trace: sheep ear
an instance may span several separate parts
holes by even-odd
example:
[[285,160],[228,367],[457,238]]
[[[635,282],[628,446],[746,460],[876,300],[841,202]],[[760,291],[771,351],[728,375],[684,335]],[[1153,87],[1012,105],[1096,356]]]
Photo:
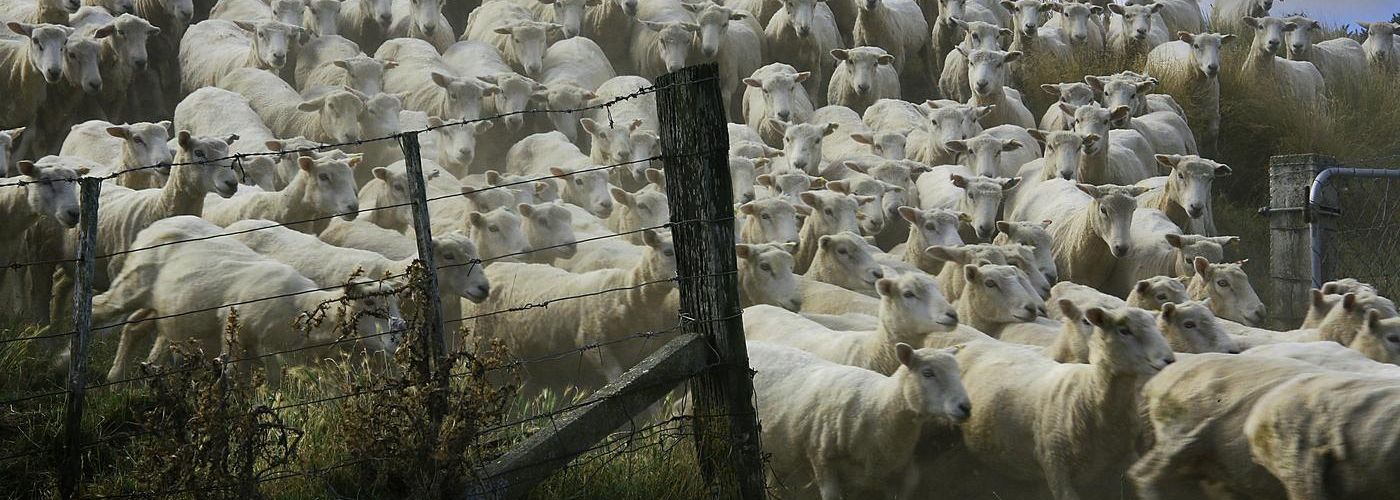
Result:
[[1151,283],[1146,280],[1140,280],[1135,284],[1135,288],[1138,293],[1148,293],[1151,288]]
[[501,183],[502,177],[498,171],[494,170],[487,170],[484,174],[485,179],[488,185],[494,186]]
[[1258,17],[1257,18],[1247,16],[1242,18],[1242,22],[1246,25],[1254,29],[1258,29],[1260,25]]
[[774,185],[773,178],[771,174],[759,174],[755,179],[758,184],[759,185],[772,188]]
[[1056,304],[1059,308],[1063,316],[1073,321],[1078,321],[1083,318],[1083,313],[1073,301],[1066,299],[1059,299]]
[[128,127],[124,125],[116,126],[107,127],[106,131],[110,136],[124,139],[130,136]]
[[1002,152],[1008,152],[1017,150],[1025,146],[1018,140],[1014,139],[1010,139],[1003,143],[1002,148]]
[[1169,233],[1164,235],[1165,241],[1171,246],[1175,248],[1181,248],[1185,243],[1181,234]]
[[895,345],[897,357],[901,365],[914,369],[915,353],[914,348],[908,344],[902,342]]
[[830,51],[831,56],[837,60],[842,61],[848,60],[849,54],[847,50],[843,49],[834,49]]
[[27,37],[30,36],[34,28],[33,25],[17,22],[9,22],[5,24],[13,32]]
[[1095,186],[1081,183],[1075,186],[1082,192],[1091,196],[1091,197],[1098,198],[1102,195],[1099,189]]
[[1189,44],[1194,43],[1194,35],[1189,32],[1185,31],[1178,31],[1177,36],[1178,40],[1185,42]]
[[1089,75],[1084,77],[1084,82],[1092,87],[1094,91],[1098,92],[1102,92],[1104,89],[1104,83],[1102,79],[1097,76]]
[[1161,315],[1162,319],[1170,321],[1170,320],[1176,309],[1176,304],[1174,303],[1168,302],[1161,305]]
[[762,83],[760,80],[753,78],[743,78],[743,83],[749,87],[760,88],[762,87]]
[[556,177],[562,177],[568,174],[569,172],[561,167],[549,167],[550,174]]
[[1366,321],[1367,327],[1371,330],[1373,334],[1380,334],[1379,330],[1382,328],[1380,312],[1374,309],[1372,309],[1367,311],[1366,316]]
[[1193,259],[1193,267],[1197,274],[1203,276],[1209,273],[1210,269],[1210,261],[1204,257],[1198,256]]
[[1023,56],[1023,52],[1019,51],[1011,51],[1006,54],[1004,58],[1004,62],[1014,62],[1018,60]]
[[1060,89],[1059,84],[1042,84],[1040,87],[1043,91],[1049,94],[1055,95],[1059,95]]
[[844,181],[831,181],[826,184],[826,189],[835,192],[843,194],[852,194],[849,189],[849,186],[847,182],[843,180]]
[[615,201],[621,205],[631,207],[633,200],[633,195],[622,189],[614,186],[610,188],[610,195]]
[[963,175],[955,174],[949,177],[954,186],[959,188],[966,189],[968,185],[967,179]]
[[876,281],[876,288],[879,295],[885,297],[894,294],[895,290],[895,280],[887,278],[882,278]]
[[834,122],[828,122],[825,126],[822,136],[828,136],[835,132],[839,126],[839,124]]
[[653,168],[649,168],[645,170],[644,174],[649,183],[659,185],[663,184],[665,180],[664,171]]
[[[1312,307],[1319,308],[1325,305],[1325,299],[1328,294],[1322,289],[1314,288],[1310,290],[1311,302]],[[1326,289],[1330,285],[1324,285],[1324,289]]]
[[1107,326],[1111,320],[1109,313],[1103,309],[1095,307],[1089,309],[1084,313],[1085,319],[1089,321],[1090,324],[1101,328]]
[[187,150],[192,147],[191,140],[192,138],[190,132],[186,130],[180,130],[177,135],[177,143],[182,149]]
[[966,153],[970,150],[967,146],[965,140],[951,140],[944,143],[944,146],[947,150],[959,153]]
[[915,208],[908,206],[899,206],[897,210],[901,217],[908,222],[917,224],[919,220],[919,216],[920,212]]
[[943,246],[929,246],[924,251],[924,255],[940,263],[949,262],[956,262],[956,257],[953,253],[950,248]]
[[1110,119],[1115,122],[1119,122],[1129,117],[1131,111],[1129,107],[1124,105],[1115,107],[1111,112]]
[[810,216],[812,213],[812,209],[810,206],[800,205],[794,205],[794,210],[797,215],[803,217]]
[[753,202],[750,202],[739,205],[736,209],[741,213],[747,215],[753,215],[755,212],[755,208]]
[[28,160],[22,160],[17,163],[18,169],[21,175],[28,176],[33,176],[38,172],[33,162]]
[[479,212],[471,212],[468,217],[468,219],[471,225],[478,227],[484,226],[486,224],[486,220],[484,216]]
[[298,157],[298,166],[300,170],[309,172],[314,168],[315,160],[310,157],[306,156]]
[[376,179],[383,180],[387,180],[389,176],[389,170],[383,167],[376,167],[372,170],[372,174]]
[[877,63],[883,65],[892,65],[895,61],[895,56],[888,54],[884,54],[877,56]]
[[1017,187],[1021,183],[1021,178],[1017,177],[1006,179],[1001,181],[1001,186],[1003,191],[1009,191]]
[[852,140],[858,143],[868,145],[872,145],[874,141],[872,134],[868,133],[853,133],[849,135]]
[[242,30],[251,32],[255,32],[257,27],[254,23],[246,21],[238,20],[231,21]]
[[803,71],[805,72],[800,72],[795,75],[794,81],[797,83],[801,83],[807,81],[811,76],[811,72],[807,71]]
[[1342,304],[1345,310],[1352,311],[1356,308],[1357,304],[1357,295],[1354,293],[1348,293],[1343,296]]
[[1221,177],[1228,176],[1233,173],[1232,168],[1224,164],[1220,164],[1215,168],[1214,175],[1217,177]]
[[1118,4],[1110,3],[1108,6],[1110,11],[1115,14],[1124,15],[1125,10],[1123,6]]
[[318,111],[322,106],[324,102],[324,97],[320,97],[300,103],[297,108],[299,111],[308,112]]
[[1048,134],[1044,131],[1039,129],[1027,129],[1026,132],[1039,142],[1043,144],[1045,143]]
[[[230,145],[234,143],[241,138],[236,134],[231,134],[225,138],[225,143]],[[353,167],[353,162],[352,165]]]
[[832,235],[822,235],[818,240],[818,248],[824,249],[828,246],[832,238]]
[[968,264],[964,266],[965,280],[968,282],[973,282],[980,280],[981,272],[977,265]]
[[589,133],[594,135],[598,134],[601,128],[598,123],[593,120],[589,118],[581,118],[580,121],[580,125]]
[[736,257],[743,259],[748,259],[751,257],[756,255],[751,245],[739,243],[740,244],[735,244],[735,251]]
[[1072,117],[1076,112],[1076,107],[1068,103],[1064,102],[1058,102],[1057,105],[1059,110],[1063,113]]
[[1010,234],[1013,228],[1012,224],[1008,221],[1001,220],[1003,221],[997,221],[995,224],[999,232],[1004,233]]
[[1230,244],[1235,244],[1240,242],[1240,237],[1236,236],[1219,236],[1217,237],[1211,237],[1210,240],[1222,246]]
[[864,165],[854,161],[843,161],[842,164],[845,167],[853,171],[861,173],[867,173],[867,167]]

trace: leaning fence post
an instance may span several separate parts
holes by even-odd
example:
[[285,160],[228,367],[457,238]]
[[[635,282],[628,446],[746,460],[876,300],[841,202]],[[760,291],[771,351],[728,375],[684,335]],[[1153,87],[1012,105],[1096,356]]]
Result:
[[1270,226],[1270,264],[1273,293],[1268,307],[1273,327],[1284,329],[1297,328],[1307,315],[1313,278],[1312,261],[1314,252],[1323,250],[1312,248],[1309,223],[1331,223],[1317,218],[1308,201],[1310,187],[1317,173],[1336,164],[1334,157],[1313,154],[1274,156],[1270,158],[1269,177],[1270,204],[1266,211]]
[[717,366],[693,379],[690,385],[694,406],[698,460],[714,497],[760,499],[765,494],[758,425],[738,294],[734,245],[732,193],[727,159],[728,141],[725,111],[716,64],[710,63],[663,75],[658,80],[657,104],[667,188],[673,221],[698,221],[673,226],[679,276],[688,277],[680,282],[680,311],[692,331],[700,333],[709,345],[712,364]]
[[427,336],[424,346],[428,347],[434,367],[446,350],[445,338],[443,330],[442,306],[438,291],[438,279],[433,250],[430,216],[426,198],[426,187],[423,173],[417,133],[405,133],[400,136],[400,145],[404,155],[412,203],[413,227],[415,232],[419,258],[425,269],[427,282],[426,286],[428,302],[422,309],[424,328],[423,334]]
[[98,204],[101,184],[101,179],[85,177],[79,180],[80,197],[79,243],[76,267],[76,281],[74,285],[74,321],[75,333],[70,340],[69,374],[64,427],[65,443],[59,480],[60,495],[64,498],[77,498],[80,492],[82,471],[82,426],[88,341],[91,333],[93,285],[95,270],[95,258]]

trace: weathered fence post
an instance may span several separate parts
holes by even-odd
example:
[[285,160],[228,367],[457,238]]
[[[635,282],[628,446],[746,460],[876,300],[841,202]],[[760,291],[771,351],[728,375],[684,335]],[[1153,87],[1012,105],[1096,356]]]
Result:
[[679,224],[672,229],[677,255],[678,276],[687,277],[679,283],[681,313],[690,330],[701,334],[710,346],[711,362],[717,366],[692,380],[690,386],[693,400],[699,462],[714,496],[722,498],[760,499],[765,494],[758,425],[738,294],[734,245],[732,193],[727,159],[728,141],[725,112],[717,66],[712,63],[683,69],[658,78],[657,104],[668,195],[673,221],[699,221]]
[[404,133],[399,139],[404,156],[412,204],[413,226],[415,233],[419,257],[425,269],[428,282],[424,284],[428,299],[421,312],[425,328],[422,333],[427,336],[425,344],[431,354],[432,366],[436,366],[446,351],[446,342],[443,329],[442,306],[438,291],[438,279],[433,250],[430,215],[426,200],[427,194],[423,172],[417,133]]
[[98,201],[101,187],[101,179],[85,177],[79,180],[80,197],[79,243],[76,267],[76,281],[74,285],[73,307],[75,332],[70,341],[69,375],[64,427],[65,443],[59,479],[60,496],[67,499],[77,498],[80,494],[82,471],[82,422],[86,379],[87,351],[92,325],[92,306],[97,228]]
[[1324,250],[1312,246],[1309,223],[1324,224],[1323,230],[1329,230],[1331,217],[1317,217],[1318,212],[1308,202],[1311,184],[1318,172],[1335,165],[1335,159],[1329,156],[1313,154],[1271,156],[1269,178],[1270,204],[1266,212],[1269,218],[1271,255],[1269,265],[1274,292],[1267,306],[1273,327],[1284,329],[1297,328],[1307,314],[1313,277],[1312,263],[1313,253]]

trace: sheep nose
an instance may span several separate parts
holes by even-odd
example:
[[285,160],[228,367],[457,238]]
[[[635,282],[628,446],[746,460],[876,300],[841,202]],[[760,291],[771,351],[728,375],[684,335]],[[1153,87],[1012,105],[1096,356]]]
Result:
[[1115,257],[1120,257],[1125,256],[1128,250],[1128,245],[1114,245],[1112,250]]
[[60,79],[61,75],[60,71],[56,69],[52,69],[47,71],[46,72],[46,79],[51,82],[55,82]]
[[958,405],[958,409],[965,418],[971,415],[972,407],[970,402],[964,402]]
[[783,121],[787,121],[790,117],[790,112],[786,110],[781,110],[776,113],[778,118]]
[[490,285],[482,285],[477,287],[478,294],[482,297],[488,297],[490,293]]
[[872,275],[877,279],[881,279],[884,278],[884,274],[882,270],[874,270],[876,271],[872,271]]
[[132,62],[137,69],[145,69],[148,63],[147,59],[139,59]]
[[65,210],[65,215],[69,220],[76,221],[80,218],[80,213],[79,209],[75,208],[70,208]]
[[1214,75],[1218,73],[1219,65],[1217,64],[1211,64],[1207,66],[1207,70],[1210,75]]
[[993,233],[994,226],[987,224],[977,226],[975,231],[979,237],[984,238],[988,236]]
[[859,84],[858,86],[857,84],[857,89],[858,93],[864,94],[870,91],[870,85],[866,84]]
[[801,310],[803,303],[801,299],[793,299],[789,301],[789,310],[793,311],[797,311]]
[[810,28],[808,27],[797,28],[797,32],[800,37],[805,37],[809,36],[810,32]]
[[432,24],[428,24],[422,27],[425,34],[432,36],[436,30],[436,24],[434,23]]
[[1170,356],[1168,357],[1163,359],[1163,364],[1165,365],[1169,365],[1174,364],[1175,360],[1174,356]]
[[392,20],[390,14],[379,15],[378,20],[381,25],[386,25],[390,24],[391,20]]
[[985,93],[990,84],[986,81],[978,81],[976,84],[976,90],[980,93]]
[[1301,51],[1304,47],[1300,44],[1292,44],[1291,47],[1294,51]]
[[1048,313],[1046,309],[1043,307],[1037,307],[1037,316],[1042,317],[1048,317]]
[[1193,218],[1201,216],[1203,212],[1203,208],[1202,204],[1196,203],[1190,205],[1189,210],[1190,214]]
[[951,321],[953,322],[957,322],[959,321],[959,317],[957,313],[955,312],[947,312],[949,313],[945,313],[945,317]]
[[632,155],[630,151],[622,151],[616,154],[617,158],[620,162],[626,162],[631,160]]
[[1072,38],[1076,41],[1082,42],[1087,40],[1087,34],[1085,33],[1080,33],[1072,35]]

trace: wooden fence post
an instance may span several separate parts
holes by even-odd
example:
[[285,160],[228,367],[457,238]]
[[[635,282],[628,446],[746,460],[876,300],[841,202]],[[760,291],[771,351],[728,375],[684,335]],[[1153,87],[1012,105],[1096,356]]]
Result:
[[429,302],[422,311],[425,330],[423,334],[428,336],[424,345],[430,350],[434,368],[446,351],[446,340],[444,335],[441,299],[439,295],[438,279],[433,250],[430,215],[426,200],[427,194],[423,173],[417,133],[405,133],[400,136],[400,145],[404,154],[406,169],[409,180],[409,192],[412,202],[413,226],[415,233],[419,259],[424,265],[428,281],[425,285]]
[[1311,184],[1318,172],[1335,165],[1335,159],[1329,156],[1313,154],[1274,156],[1270,158],[1269,184],[1270,204],[1267,211],[1270,227],[1270,259],[1269,266],[1274,292],[1267,306],[1272,328],[1295,329],[1307,315],[1312,284],[1312,270],[1311,261],[1314,252],[1323,250],[1312,248],[1309,223],[1330,224],[1330,217],[1318,217],[1308,201]]
[[85,177],[79,180],[80,198],[79,244],[77,257],[73,304],[75,333],[70,340],[69,374],[64,427],[65,444],[59,479],[60,495],[67,500],[80,496],[82,472],[82,423],[85,389],[85,374],[87,363],[87,349],[91,333],[93,286],[97,229],[98,202],[101,185],[101,179]]
[[698,458],[713,497],[755,499],[764,497],[764,481],[757,419],[738,294],[734,245],[732,193],[727,159],[728,149],[727,123],[716,63],[689,67],[658,78],[657,104],[668,196],[673,220],[699,222],[678,224],[672,230],[677,256],[681,313],[690,330],[701,334],[708,344],[714,368],[693,379],[690,385],[694,408]]

